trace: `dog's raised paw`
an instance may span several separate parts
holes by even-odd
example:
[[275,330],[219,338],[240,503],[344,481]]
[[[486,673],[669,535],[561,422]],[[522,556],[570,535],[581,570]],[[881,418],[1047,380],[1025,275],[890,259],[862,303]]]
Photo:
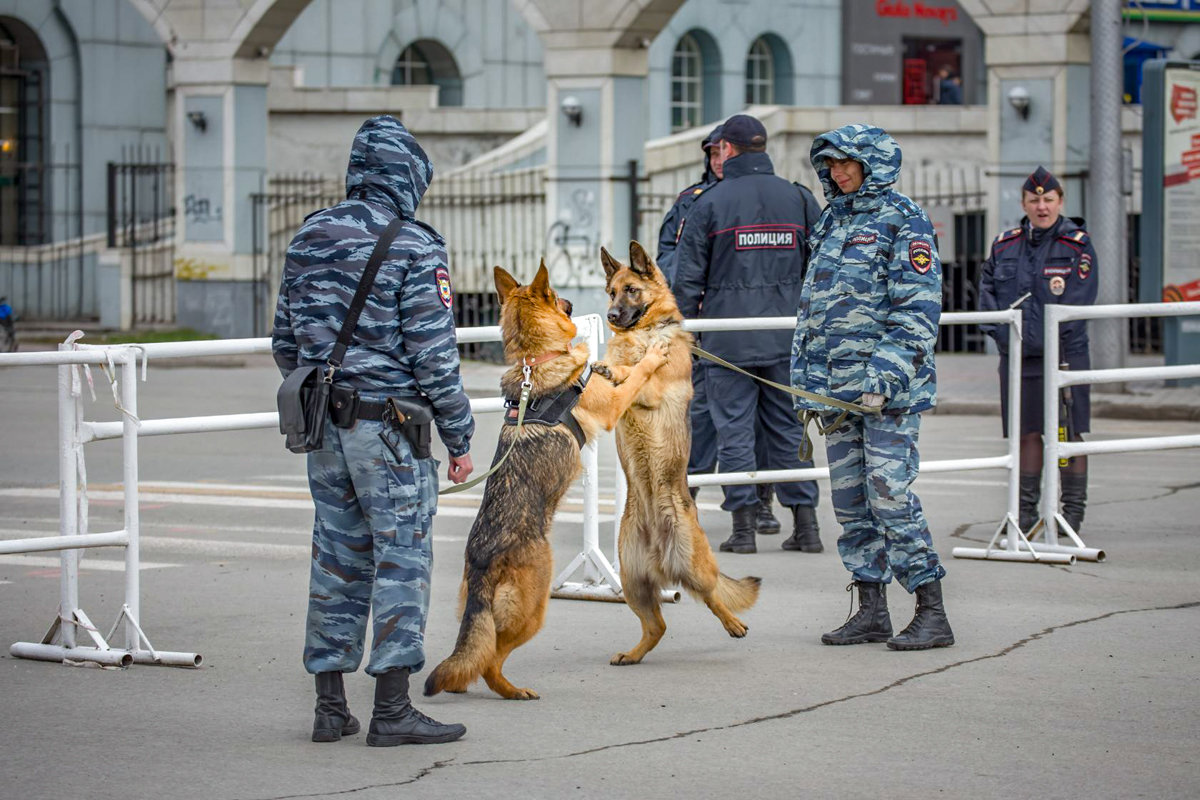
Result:
[[634,665],[640,663],[640,659],[635,659],[628,653],[623,652],[615,654],[610,661],[610,665],[619,666],[625,666]]
[[729,635],[734,638],[742,638],[746,636],[750,627],[737,618],[731,618],[731,619],[723,622],[725,628]]
[[610,368],[605,364],[601,362],[594,362],[591,366],[592,372],[598,374],[607,379],[615,385],[616,381]]

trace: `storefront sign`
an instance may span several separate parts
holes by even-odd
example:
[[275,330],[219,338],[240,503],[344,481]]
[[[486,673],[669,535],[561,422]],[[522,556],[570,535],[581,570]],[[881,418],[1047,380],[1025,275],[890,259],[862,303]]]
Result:
[[908,2],[904,0],[877,0],[875,8],[878,17],[888,17],[936,20],[946,24],[958,21],[958,9],[952,5],[939,5],[923,2]]

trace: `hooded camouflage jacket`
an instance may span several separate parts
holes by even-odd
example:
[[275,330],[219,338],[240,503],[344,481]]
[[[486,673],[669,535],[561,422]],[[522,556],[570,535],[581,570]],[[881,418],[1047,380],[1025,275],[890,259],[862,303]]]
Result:
[[[793,386],[847,401],[857,401],[863,392],[884,395],[884,410],[920,412],[935,405],[934,349],[941,309],[941,269],[930,219],[915,202],[891,188],[899,174],[902,154],[896,142],[881,129],[854,123],[816,138],[810,154],[829,203],[814,229],[810,243],[812,253],[802,291],[792,350],[791,379]],[[832,179],[823,153],[830,145],[863,165],[864,182],[856,192],[844,195]],[[797,398],[796,408],[822,408],[818,404]]]
[[433,177],[433,166],[413,136],[395,118],[380,115],[365,122],[354,139],[346,178],[347,200],[309,216],[292,241],[287,252],[273,329],[273,357],[285,376],[299,365],[323,365],[330,356],[366,263],[381,232],[396,215],[406,219],[381,266],[335,382],[357,388],[365,399],[377,401],[389,395],[425,395],[432,402],[438,431],[451,456],[466,454],[474,427],[469,402],[462,385],[444,240],[430,227],[414,220],[415,209]]

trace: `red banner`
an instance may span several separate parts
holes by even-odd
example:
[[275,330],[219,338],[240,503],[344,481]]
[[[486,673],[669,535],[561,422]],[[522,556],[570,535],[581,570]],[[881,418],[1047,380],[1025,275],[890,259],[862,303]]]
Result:
[[1194,88],[1173,84],[1171,88],[1171,98],[1170,105],[1172,117],[1177,124],[1186,119],[1195,118],[1197,113],[1197,92]]

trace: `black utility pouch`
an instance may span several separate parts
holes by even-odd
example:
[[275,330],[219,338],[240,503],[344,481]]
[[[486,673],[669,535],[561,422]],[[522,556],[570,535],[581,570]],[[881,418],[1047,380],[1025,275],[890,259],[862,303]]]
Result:
[[320,449],[323,444],[324,422],[328,400],[330,384],[325,382],[319,368],[314,365],[295,369],[283,383],[277,393],[280,430],[286,437],[285,444],[288,450],[295,453],[305,453]]
[[358,391],[353,388],[334,385],[330,393],[329,411],[332,422],[336,427],[345,429],[352,428],[358,419],[359,399]]
[[385,422],[394,427],[406,438],[416,458],[428,458],[432,456],[431,443],[431,431],[433,416],[432,405],[424,398],[400,397],[390,397],[387,401],[387,408]]

